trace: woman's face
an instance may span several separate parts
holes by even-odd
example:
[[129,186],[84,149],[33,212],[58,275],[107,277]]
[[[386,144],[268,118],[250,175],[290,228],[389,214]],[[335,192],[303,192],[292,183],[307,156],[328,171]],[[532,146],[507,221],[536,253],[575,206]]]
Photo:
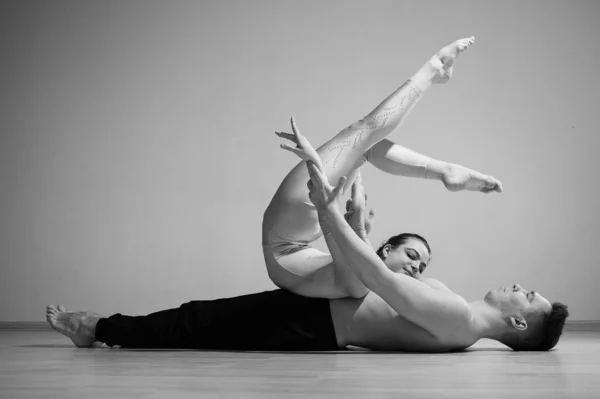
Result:
[[387,267],[394,272],[401,273],[413,278],[418,279],[428,265],[430,260],[430,256],[429,252],[423,243],[417,239],[411,238],[403,244],[394,249],[390,245],[386,245],[383,250],[383,260]]

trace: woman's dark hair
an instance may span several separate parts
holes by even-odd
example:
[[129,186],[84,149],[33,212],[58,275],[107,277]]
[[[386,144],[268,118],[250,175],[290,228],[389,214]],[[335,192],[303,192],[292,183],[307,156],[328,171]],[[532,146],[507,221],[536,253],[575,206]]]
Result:
[[394,249],[395,249],[404,244],[411,239],[416,239],[421,241],[427,249],[431,258],[432,253],[431,249],[426,239],[419,235],[411,233],[404,233],[392,237],[382,244],[380,248],[376,252],[379,257],[383,260],[383,248],[388,244]]

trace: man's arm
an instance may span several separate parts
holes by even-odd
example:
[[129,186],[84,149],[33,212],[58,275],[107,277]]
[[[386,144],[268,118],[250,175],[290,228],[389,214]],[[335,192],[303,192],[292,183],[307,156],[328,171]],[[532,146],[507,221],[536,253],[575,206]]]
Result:
[[465,301],[448,291],[433,289],[410,277],[393,272],[387,268],[383,262],[366,243],[362,241],[346,223],[339,212],[329,212],[328,217],[333,236],[342,251],[350,261],[350,267],[367,288],[371,290],[381,297],[398,313],[412,322],[425,328],[433,334],[440,332],[441,326],[446,333],[449,326],[459,326],[469,319],[469,309]]
[[[354,273],[350,268],[348,261],[333,236],[330,228],[324,221],[325,218],[319,212],[319,222],[324,235],[327,246],[333,259],[336,264],[335,272],[334,278],[339,282],[339,286],[344,287],[347,295],[356,298],[364,297],[369,291],[369,290]],[[362,178],[358,172],[355,182],[352,186],[351,197],[346,204],[347,213],[343,216],[345,220],[359,238],[366,243],[372,248],[368,235],[371,229],[375,214],[372,209],[368,217],[365,217],[366,197],[362,183]],[[317,166],[320,172],[324,174],[322,169]]]
[[330,228],[324,221],[322,216],[319,214],[319,221],[326,243],[326,244],[336,266],[334,269],[334,277],[336,281],[336,286],[340,286],[344,290],[344,294],[354,298],[360,298],[365,296],[370,291],[355,274],[350,267],[347,259],[334,238]]
[[344,219],[334,201],[339,195],[345,182],[344,178],[340,179],[340,183],[333,189],[312,162],[308,169],[312,179],[309,183],[310,197],[324,219],[341,251],[349,262],[350,267],[367,288],[371,290],[384,299],[400,315],[430,331],[433,335],[451,330],[467,322],[470,314],[468,306],[464,300],[456,295],[446,291],[435,290],[412,278],[401,274],[393,273],[374,252],[370,246],[359,238]]
[[420,281],[433,289],[437,290],[441,290],[449,292],[452,292],[446,285],[439,281],[439,280],[427,277],[422,277],[418,280]]

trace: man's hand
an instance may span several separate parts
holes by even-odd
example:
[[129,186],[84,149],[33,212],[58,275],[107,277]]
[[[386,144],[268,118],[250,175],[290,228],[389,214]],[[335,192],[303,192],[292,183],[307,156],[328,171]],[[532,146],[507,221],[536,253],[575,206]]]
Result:
[[329,184],[326,176],[320,172],[316,165],[311,161],[307,161],[307,166],[310,179],[307,184],[309,191],[309,200],[313,203],[320,214],[326,214],[329,212],[339,212],[338,204],[347,179],[345,176],[340,177],[337,186],[333,187]]
[[347,179],[346,177],[340,177],[337,187],[332,187],[329,183],[324,171],[320,157],[307,138],[301,135],[295,123],[295,119],[292,117],[291,122],[293,134],[281,132],[275,132],[278,136],[289,140],[295,143],[296,147],[286,144],[281,144],[281,148],[286,150],[292,152],[302,159],[306,161],[310,179],[307,185],[309,189],[309,198],[316,208],[318,213],[322,229],[326,235],[328,229],[326,212],[333,210],[339,211],[338,206],[341,195]]
[[362,185],[362,178],[358,176],[352,186],[351,198],[346,203],[346,213],[344,217],[347,222],[359,237],[365,241],[367,241],[367,235],[371,232],[374,222],[375,210],[371,209],[368,214],[368,217],[366,214],[367,196]]
[[[296,144],[296,147],[286,144],[281,144],[281,148],[294,153],[303,160],[307,161],[307,166],[311,179],[308,184],[309,189],[313,196],[309,197],[317,209],[321,222],[322,228],[327,224],[326,219],[322,213],[327,210],[334,209],[330,207],[336,207],[342,194],[335,190],[339,187],[344,188],[346,181],[345,177],[340,178],[337,188],[333,188],[327,180],[320,157],[307,138],[301,135],[295,123],[295,119],[292,116],[291,123],[293,134],[281,132],[275,132],[278,136],[289,140]],[[352,194],[351,198],[346,205],[346,213],[344,217],[347,222],[361,239],[368,241],[366,236],[370,233],[374,221],[375,211],[371,210],[367,217],[365,212],[366,206],[367,196],[362,185],[362,181],[359,174],[352,187]],[[311,163],[316,170],[311,170]],[[319,204],[315,203],[317,200]]]
[[320,158],[317,152],[303,135],[301,135],[296,125],[294,117],[291,118],[291,123],[293,134],[282,132],[275,132],[275,134],[282,138],[292,141],[296,146],[294,147],[285,143],[280,145],[281,148],[286,150],[292,152],[305,161],[312,161],[318,168],[323,173],[323,166]]

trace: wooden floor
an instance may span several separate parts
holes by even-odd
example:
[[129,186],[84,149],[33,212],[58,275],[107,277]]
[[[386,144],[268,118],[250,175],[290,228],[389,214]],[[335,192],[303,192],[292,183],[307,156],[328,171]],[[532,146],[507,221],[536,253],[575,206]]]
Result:
[[519,353],[511,351],[492,341],[484,340],[465,353],[432,355],[351,351],[345,352],[311,353],[164,351],[109,349],[77,349],[64,337],[51,331],[0,331],[0,398],[198,398],[205,397],[266,398],[311,397],[370,398],[386,397],[403,398],[600,398],[600,332],[566,331],[556,351],[542,353]]

